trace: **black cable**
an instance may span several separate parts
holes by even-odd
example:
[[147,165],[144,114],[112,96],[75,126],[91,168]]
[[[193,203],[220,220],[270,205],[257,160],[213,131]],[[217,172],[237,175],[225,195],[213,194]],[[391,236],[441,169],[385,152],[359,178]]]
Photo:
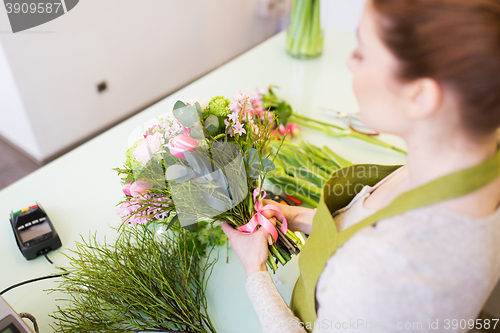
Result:
[[48,256],[46,252],[44,255],[44,256],[47,260],[49,263],[58,268],[59,268],[64,271],[68,271],[67,270],[54,264],[54,263]]
[[50,264],[54,265],[53,261],[48,257],[47,253],[45,253],[44,256]]
[[63,274],[52,275],[36,278],[28,280],[25,281],[11,286],[7,288],[0,292],[0,295],[2,295],[7,292],[15,288],[29,283],[43,280],[47,279],[60,277],[63,276],[70,274],[68,273],[61,273]]
[[[0,296],[9,291],[17,287],[30,283],[47,279],[55,278],[67,275],[70,273],[66,272],[68,273],[63,273],[54,275],[50,275],[42,277],[32,279],[21,282],[11,286],[7,288],[0,292]],[[55,266],[53,262],[48,258],[47,254],[44,254],[45,258],[53,265]],[[65,271],[67,271],[63,268],[60,268]]]

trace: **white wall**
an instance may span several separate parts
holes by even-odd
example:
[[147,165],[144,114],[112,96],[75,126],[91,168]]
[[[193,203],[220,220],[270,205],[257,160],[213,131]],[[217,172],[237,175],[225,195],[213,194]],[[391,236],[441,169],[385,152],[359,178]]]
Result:
[[[149,0],[143,3],[132,0],[86,0],[80,2],[73,10],[53,21],[27,31],[15,34],[7,33],[10,29],[5,9],[0,8],[0,38],[22,101],[14,106],[2,104],[0,133],[21,147],[38,160],[47,158],[84,139],[161,97],[172,92],[273,35],[277,30],[277,18],[258,16],[256,6],[257,0],[182,0]],[[28,135],[23,143],[15,142],[11,129],[22,123],[28,129],[31,123],[36,143]],[[104,94],[97,94],[96,84],[105,79],[110,87]]]
[[[0,41],[5,53],[0,50],[0,133],[40,162],[89,137],[157,99],[170,93],[227,61],[274,34],[280,22],[276,14],[265,17],[267,4],[276,0],[183,0],[152,0],[142,3],[132,0],[81,0],[72,11],[53,21],[21,33],[9,34],[10,27],[5,9],[0,8]],[[365,0],[322,0],[322,19],[324,28],[334,28],[354,33]],[[97,94],[96,85],[104,79],[108,84],[108,92]]]
[[15,81],[10,68],[2,45],[0,43],[0,135],[22,150],[27,154],[34,157],[37,160],[41,160],[42,156],[32,128],[31,123],[28,117]]
[[324,28],[337,29],[355,34],[356,32],[360,17],[366,0],[321,0],[321,23]]

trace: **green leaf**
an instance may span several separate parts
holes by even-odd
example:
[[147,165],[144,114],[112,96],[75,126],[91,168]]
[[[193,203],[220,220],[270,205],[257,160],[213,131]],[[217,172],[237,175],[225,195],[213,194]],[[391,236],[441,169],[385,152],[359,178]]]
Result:
[[180,108],[176,109],[173,110],[173,114],[176,119],[180,119],[182,116],[185,109],[185,106],[184,108]]
[[198,114],[198,112],[195,107],[189,106],[187,106],[184,110],[184,111],[180,119],[181,124],[186,127],[192,127],[200,123],[200,118]]
[[200,104],[197,102],[195,102],[195,105],[194,105],[198,112],[201,114],[202,110]]
[[274,164],[270,159],[266,158],[262,160],[262,168],[264,172],[269,172],[275,169],[275,165]]
[[200,124],[198,123],[191,128],[191,134],[190,136],[194,139],[198,139],[198,140],[206,138],[203,130]]
[[186,104],[179,100],[175,103],[173,110],[173,114],[175,118],[180,119],[183,113],[184,109],[186,106]]
[[213,134],[217,133],[219,126],[219,120],[217,116],[211,115],[205,120],[205,126],[204,124],[205,129],[209,132],[210,135],[215,135]]
[[186,104],[183,102],[179,100],[174,104],[174,106],[173,110],[174,110],[186,107]]
[[178,219],[178,215],[175,215],[171,220],[167,227],[166,226],[166,230],[169,230],[174,224]]

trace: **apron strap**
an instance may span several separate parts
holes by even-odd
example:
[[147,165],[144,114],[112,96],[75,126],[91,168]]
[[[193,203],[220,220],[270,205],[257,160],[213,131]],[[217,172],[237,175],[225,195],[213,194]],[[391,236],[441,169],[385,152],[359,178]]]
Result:
[[347,240],[358,231],[363,228],[374,224],[379,220],[391,217],[408,211],[466,195],[482,188],[496,179],[500,174],[500,149],[496,154],[481,164],[443,176],[437,179],[409,191],[402,193],[387,206],[356,224],[344,230],[339,233],[339,246]]

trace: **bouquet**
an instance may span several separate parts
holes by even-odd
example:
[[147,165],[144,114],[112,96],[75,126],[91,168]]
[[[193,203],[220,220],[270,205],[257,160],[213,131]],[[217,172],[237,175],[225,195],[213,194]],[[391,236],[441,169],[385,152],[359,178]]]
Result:
[[262,226],[270,232],[268,265],[275,271],[279,261],[283,266],[290,260],[292,254],[298,254],[302,246],[300,238],[287,228],[287,223],[284,217],[274,225],[261,214],[268,209],[281,213],[278,207],[273,205],[262,206],[262,200],[266,194],[262,189],[267,173],[275,168],[268,148],[278,121],[276,114],[265,109],[258,95],[248,96],[240,92],[231,101],[223,96],[214,97],[210,101],[192,100],[186,103],[177,100],[172,112],[158,118],[128,150],[124,168],[116,169],[122,177],[126,199],[120,203],[119,214],[124,222],[134,224],[144,224],[154,221],[167,224],[167,229],[175,223],[188,230],[211,229],[215,221],[226,221],[244,232],[252,232]]

